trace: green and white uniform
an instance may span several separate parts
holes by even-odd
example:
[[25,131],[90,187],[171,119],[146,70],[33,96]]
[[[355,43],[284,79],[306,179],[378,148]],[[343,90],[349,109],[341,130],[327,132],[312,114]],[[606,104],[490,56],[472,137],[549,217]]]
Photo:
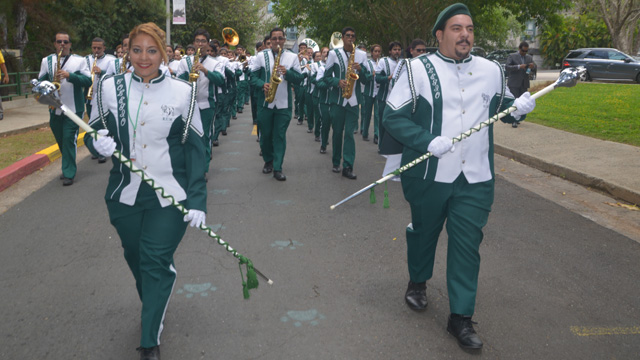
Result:
[[[73,54],[62,58],[60,62],[62,70],[69,72],[70,75],[68,79],[61,79],[60,84],[61,102],[75,112],[78,117],[82,118],[84,113],[84,105],[85,101],[84,88],[91,86],[90,71],[83,57]],[[75,177],[77,169],[76,162],[78,125],[63,115],[59,108],[50,109],[50,126],[60,150],[62,157],[62,172],[64,177],[71,179]],[[40,71],[38,77],[39,81],[45,80],[50,81],[54,80],[57,64],[57,54],[52,54],[42,59]]]
[[321,137],[321,148],[326,150],[328,143],[328,138],[331,127],[331,104],[329,99],[329,95],[331,92],[331,87],[324,75],[326,68],[325,63],[321,62],[316,77],[316,83],[315,90],[317,98],[320,117],[320,123],[321,129],[320,133]]
[[[363,138],[368,138],[371,118],[373,113],[374,119],[374,136],[378,136],[378,122],[375,120],[378,116],[378,105],[376,99],[377,94],[379,89],[379,85],[372,76],[368,82],[364,83],[363,98],[363,103],[361,107],[361,130]],[[373,60],[369,59],[366,63],[368,71],[372,74],[374,73],[377,65]]]
[[[102,54],[104,55],[96,60],[96,66],[101,69],[100,75],[96,74],[93,80],[93,93],[92,100],[87,100],[86,109],[87,107],[87,114],[91,119],[92,115],[91,110],[95,105],[97,100],[95,95],[98,89],[98,84],[102,77],[105,75],[110,63],[114,61],[115,56],[108,54]],[[84,57],[91,74],[94,59],[93,53]]]
[[[208,172],[210,161],[212,157],[211,151],[213,130],[213,123],[215,114],[217,87],[223,86],[225,81],[222,66],[215,58],[205,55],[199,59],[200,63],[209,71],[205,74],[199,72],[199,76],[196,82],[197,90],[197,102],[203,127],[204,134],[203,138],[207,155],[205,164],[205,172]],[[184,56],[180,61],[176,74],[176,76],[181,79],[188,82],[195,55]]]
[[[146,84],[133,72],[109,77],[103,80],[96,114],[89,124],[96,130],[106,127],[116,143],[118,150],[158,183],[188,209],[206,210],[207,195],[203,164],[205,159],[202,125],[196,103],[192,100],[190,84],[161,74]],[[165,313],[176,278],[173,255],[184,234],[187,225],[180,211],[170,205],[170,201],[163,198],[114,157],[105,196],[111,222],[119,234],[127,263],[135,278],[136,286],[142,305],[142,320],[141,347],[147,348],[159,345]],[[92,136],[86,135],[85,141],[89,150],[96,155]],[[188,135],[183,145],[185,131]],[[186,121],[191,114],[191,122]]]
[[[458,143],[453,152],[448,152],[440,158],[432,157],[401,174],[404,196],[411,206],[412,222],[406,229],[409,274],[412,282],[424,282],[432,277],[435,253],[438,237],[446,220],[448,233],[447,280],[451,313],[471,316],[474,312],[480,257],[478,250],[483,237],[482,228],[486,225],[494,194],[493,141],[493,127],[489,126]],[[430,142],[438,136],[455,137],[510,106],[514,100],[505,89],[501,67],[481,57],[470,56],[462,60],[450,59],[437,52],[409,60],[388,98],[382,123],[388,132],[403,145],[402,158],[403,165],[427,152]],[[514,118],[507,116],[502,121],[513,122]]]
[[354,63],[360,64],[359,80],[355,82],[352,96],[348,99],[342,98],[342,90],[339,86],[339,80],[346,80],[346,72],[351,52],[347,52],[342,48],[338,48],[329,52],[323,76],[332,87],[329,91],[329,97],[331,105],[331,119],[333,131],[332,140],[333,151],[332,162],[334,167],[340,166],[340,161],[343,160],[343,168],[353,168],[355,160],[355,150],[354,131],[357,127],[359,106],[358,100],[361,90],[359,84],[370,80],[371,74],[366,67],[367,57],[366,53],[359,49],[355,49]]
[[[262,108],[258,111],[258,128],[260,132],[260,144],[264,163],[273,162],[273,171],[281,171],[286,148],[286,132],[292,117],[292,105],[293,107],[291,84],[298,84],[303,80],[297,55],[288,50],[283,50],[280,59],[280,65],[288,69],[277,89],[274,101],[270,103],[266,102],[263,87],[265,83],[270,83],[274,61],[274,53],[270,48],[257,54],[251,66],[251,84],[262,91],[256,93],[257,105]],[[272,82],[271,86],[276,86]]]

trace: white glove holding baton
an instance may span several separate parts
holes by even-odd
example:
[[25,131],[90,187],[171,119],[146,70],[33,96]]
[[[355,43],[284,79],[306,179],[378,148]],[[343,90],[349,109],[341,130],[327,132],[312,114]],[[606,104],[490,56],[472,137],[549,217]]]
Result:
[[434,156],[438,158],[442,158],[447,152],[451,151],[451,152],[455,151],[453,144],[451,139],[445,136],[438,136],[429,143],[428,147],[428,151]]
[[184,217],[184,221],[190,223],[188,224],[192,227],[196,227],[198,228],[205,223],[206,215],[203,211],[194,209],[191,209]]
[[531,94],[528,92],[526,92],[516,99],[515,100],[512,106],[514,106],[518,109],[510,113],[517,121],[524,115],[534,110],[536,104],[535,99],[531,98]]
[[102,129],[97,131],[100,136],[97,140],[92,143],[96,151],[101,155],[105,157],[110,157],[114,152],[116,148],[116,144],[113,138],[107,136],[109,131],[106,129]]

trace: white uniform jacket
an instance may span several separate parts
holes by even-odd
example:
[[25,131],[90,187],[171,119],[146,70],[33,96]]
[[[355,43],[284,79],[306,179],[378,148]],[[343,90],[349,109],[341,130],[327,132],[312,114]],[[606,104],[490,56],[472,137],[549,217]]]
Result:
[[[90,85],[90,71],[83,57],[73,54],[61,58],[61,69],[70,73],[69,79],[61,79],[60,83],[61,101],[62,103],[77,113],[83,113],[85,100],[84,92],[84,88]],[[57,54],[52,54],[42,59],[40,71],[38,77],[39,80],[44,80],[53,81],[57,66]],[[61,115],[62,111],[57,107],[54,114]]]
[[[224,71],[222,67],[216,59],[216,58],[209,56],[202,56],[199,61],[210,73],[206,74],[199,72],[199,76],[196,82],[197,86],[197,101],[199,109],[204,110],[210,108],[215,108],[216,94],[216,87],[223,86],[224,84]],[[184,56],[180,62],[176,76],[186,81],[189,81],[189,75],[191,71],[195,55],[190,55],[188,56]]]
[[[481,57],[471,56],[462,60],[453,60],[437,52],[429,55],[423,55],[407,61],[407,68],[403,70],[389,96],[383,120],[384,127],[394,138],[404,145],[402,160],[403,165],[427,152],[429,143],[436,137],[441,135],[453,138],[495,115],[498,110],[506,109],[514,100],[511,94],[505,86],[502,70],[497,64]],[[417,177],[444,183],[452,183],[462,172],[470,184],[493,180],[493,126],[486,127],[462,141],[455,144],[455,151],[446,153],[442,158],[431,157],[404,173],[403,176]],[[514,121],[511,116],[503,118],[504,122]]]
[[[264,102],[262,106],[271,109],[283,109],[292,108],[292,101],[290,81],[294,79],[299,83],[302,79],[302,75],[300,67],[300,63],[297,55],[288,50],[282,50],[279,64],[287,69],[286,76],[281,76],[282,81],[278,86],[275,97],[275,100],[271,103]],[[269,48],[259,53],[251,66],[252,78],[253,85],[261,89],[265,83],[271,83],[271,77],[275,59],[273,51]]]

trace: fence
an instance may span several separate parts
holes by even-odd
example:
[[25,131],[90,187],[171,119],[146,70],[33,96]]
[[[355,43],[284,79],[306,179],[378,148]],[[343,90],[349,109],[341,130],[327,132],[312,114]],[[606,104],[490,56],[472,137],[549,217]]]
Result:
[[13,73],[8,73],[10,79],[9,84],[0,84],[0,92],[3,101],[10,100],[17,97],[21,97],[28,98],[31,94],[31,86],[30,82],[32,78],[37,78],[38,72],[15,72]]

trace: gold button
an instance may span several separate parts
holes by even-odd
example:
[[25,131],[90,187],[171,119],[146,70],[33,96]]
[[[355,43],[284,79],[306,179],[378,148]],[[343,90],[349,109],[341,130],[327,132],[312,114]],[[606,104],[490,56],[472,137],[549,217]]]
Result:
[[144,105],[148,105],[148,102],[146,101],[145,100]]
[[465,164],[466,160],[462,160],[462,164]]
[[465,114],[467,112],[464,110],[463,109],[462,114]]
[[143,148],[146,148],[148,146],[145,144],[144,143]]
[[141,126],[144,126],[145,124],[145,122],[143,122],[142,121]]
[[146,88],[150,88],[149,87],[148,83],[147,85],[145,85]]

